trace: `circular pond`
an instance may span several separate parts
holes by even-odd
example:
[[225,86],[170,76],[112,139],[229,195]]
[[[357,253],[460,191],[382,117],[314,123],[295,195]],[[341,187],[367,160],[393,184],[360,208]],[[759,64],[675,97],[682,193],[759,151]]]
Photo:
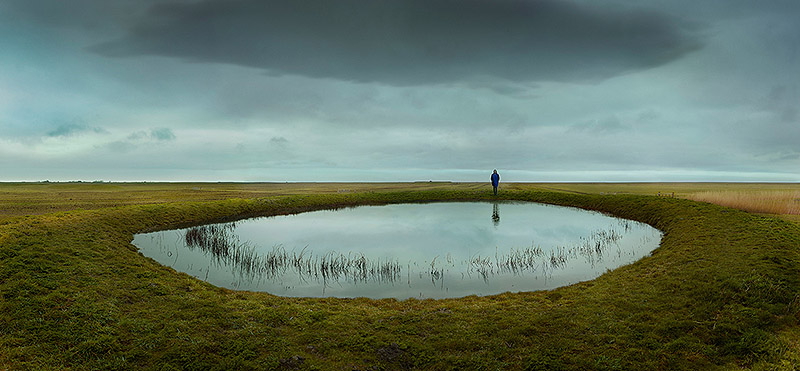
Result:
[[147,257],[218,286],[242,290],[263,291],[282,296],[306,297],[441,298],[549,289],[595,278],[610,269],[633,262],[647,255],[660,244],[661,232],[645,224],[580,209],[529,203],[500,202],[496,203],[460,202],[455,203],[401,204],[309,212],[295,215],[258,218],[236,222],[134,235],[133,243]]

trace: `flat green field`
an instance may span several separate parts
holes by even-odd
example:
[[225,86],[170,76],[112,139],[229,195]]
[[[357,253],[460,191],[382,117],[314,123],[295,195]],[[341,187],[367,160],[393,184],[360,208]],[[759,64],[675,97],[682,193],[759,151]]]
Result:
[[[800,359],[800,225],[783,216],[757,214],[688,199],[701,192],[798,192],[798,184],[654,183],[620,184],[505,184],[496,198],[486,183],[332,183],[0,183],[0,369],[304,369],[363,370],[400,369],[516,369],[539,370],[578,369],[799,369]],[[532,201],[574,206],[648,223],[664,232],[661,246],[648,257],[605,274],[594,280],[548,291],[440,300],[398,300],[284,298],[262,293],[234,291],[215,287],[141,256],[130,243],[134,233],[210,222],[368,204],[495,199]]]

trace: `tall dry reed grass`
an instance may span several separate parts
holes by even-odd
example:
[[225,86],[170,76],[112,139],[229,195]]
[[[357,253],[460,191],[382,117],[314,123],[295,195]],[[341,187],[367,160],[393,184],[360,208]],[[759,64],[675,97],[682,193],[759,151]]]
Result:
[[751,212],[775,214],[787,214],[800,215],[800,191],[709,191],[692,194],[687,198],[697,201],[702,201],[739,209]]

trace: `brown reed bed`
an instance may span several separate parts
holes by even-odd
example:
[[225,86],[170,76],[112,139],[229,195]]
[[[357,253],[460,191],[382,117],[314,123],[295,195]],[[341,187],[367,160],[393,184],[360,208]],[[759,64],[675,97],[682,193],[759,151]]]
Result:
[[697,201],[706,202],[738,209],[750,212],[783,215],[800,215],[800,191],[707,191],[692,194],[687,198]]

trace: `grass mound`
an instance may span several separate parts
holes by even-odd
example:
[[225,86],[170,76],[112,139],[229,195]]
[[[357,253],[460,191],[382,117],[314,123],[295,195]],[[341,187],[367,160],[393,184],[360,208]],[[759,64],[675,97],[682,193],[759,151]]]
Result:
[[[791,367],[800,361],[791,345],[777,333],[796,327],[800,318],[800,230],[796,224],[713,205],[672,198],[625,195],[589,195],[527,191],[507,192],[497,199],[485,190],[436,190],[409,192],[324,194],[124,206],[9,218],[0,222],[0,368],[62,368],[309,369],[692,369],[722,366]],[[665,232],[661,246],[650,256],[586,282],[549,291],[439,300],[398,300],[283,298],[263,293],[239,292],[215,287],[141,256],[130,243],[133,233],[262,215],[272,215],[369,204],[499,199],[577,206],[647,223]]]

